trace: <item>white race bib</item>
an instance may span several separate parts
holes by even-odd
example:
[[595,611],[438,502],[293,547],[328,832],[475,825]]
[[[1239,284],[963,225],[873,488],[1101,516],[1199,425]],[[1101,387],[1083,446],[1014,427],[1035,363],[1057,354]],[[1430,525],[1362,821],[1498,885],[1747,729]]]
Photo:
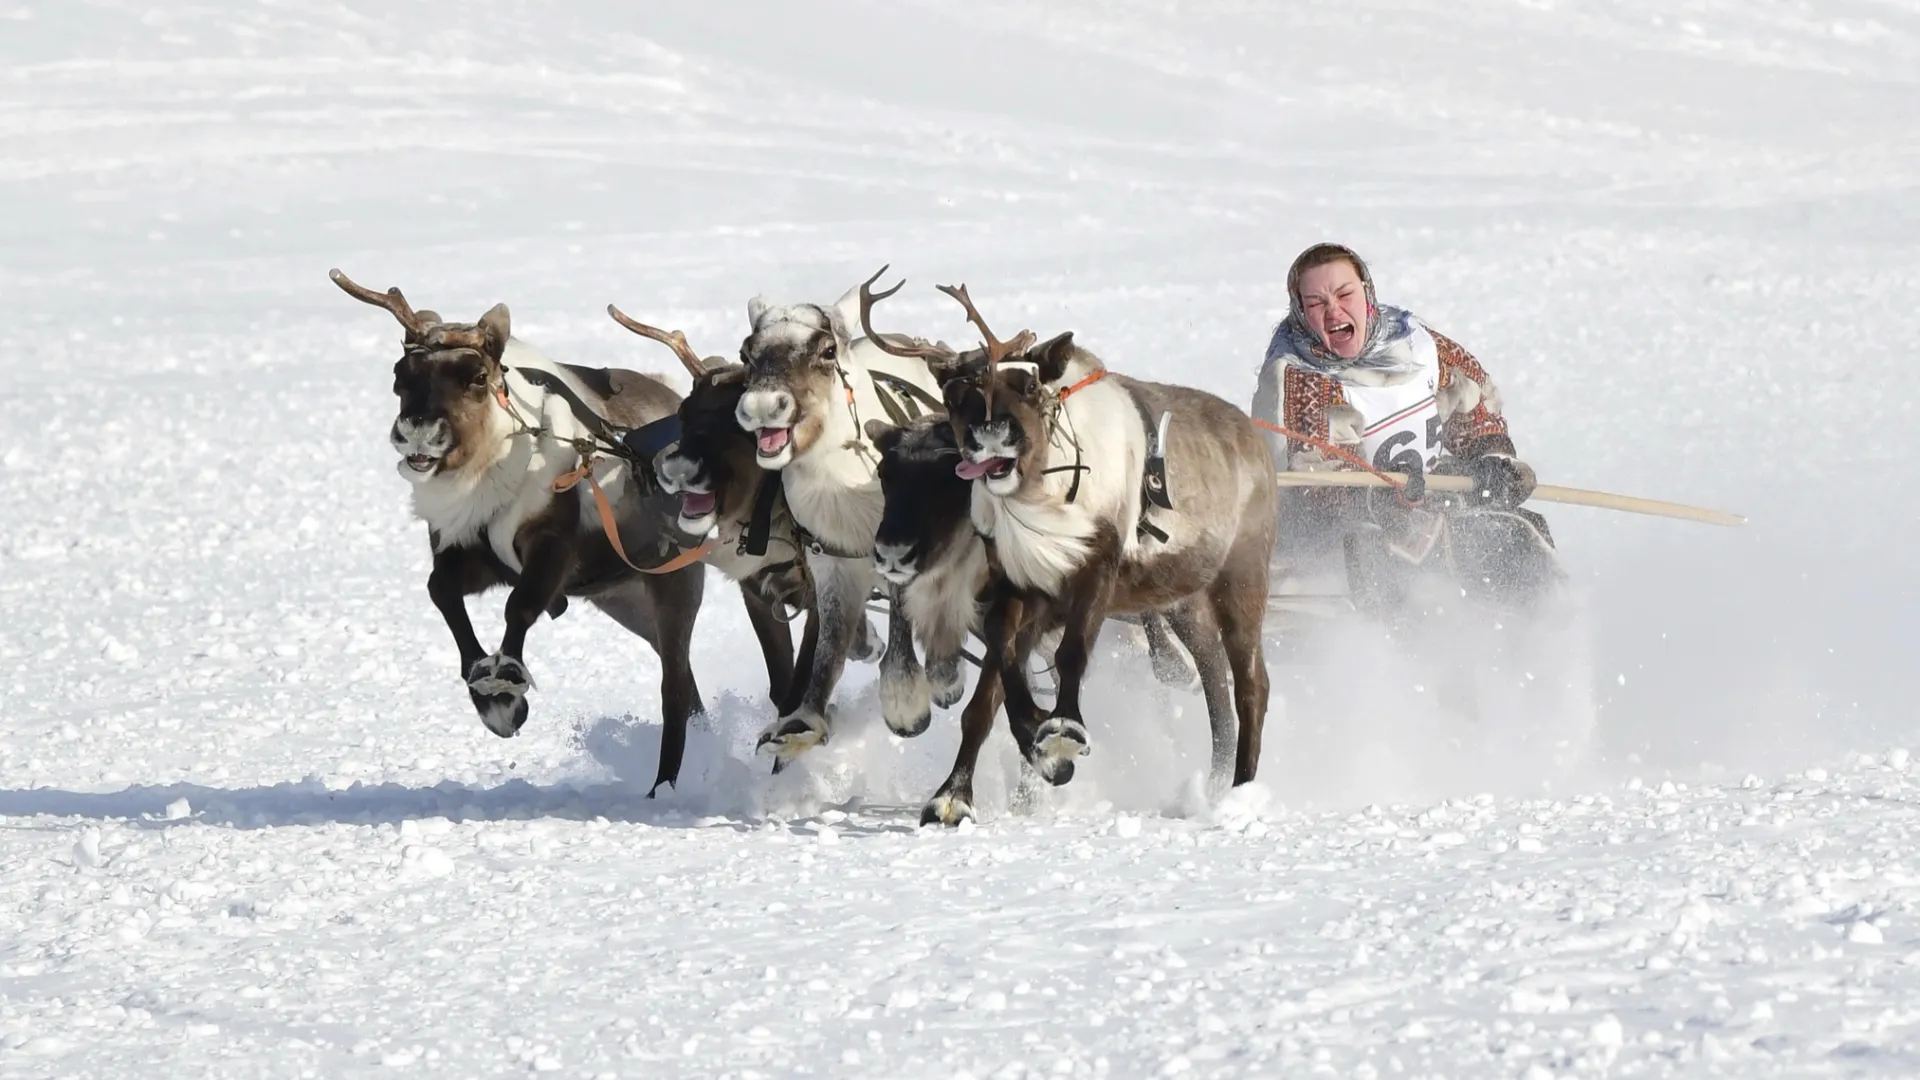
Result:
[[1424,473],[1439,461],[1444,425],[1436,400],[1439,371],[1437,349],[1431,336],[1422,330],[1415,334],[1414,351],[1421,368],[1408,380],[1393,386],[1371,387],[1342,383],[1344,398],[1362,417],[1360,456],[1381,471],[1396,471],[1408,464],[1406,457],[1417,458]]

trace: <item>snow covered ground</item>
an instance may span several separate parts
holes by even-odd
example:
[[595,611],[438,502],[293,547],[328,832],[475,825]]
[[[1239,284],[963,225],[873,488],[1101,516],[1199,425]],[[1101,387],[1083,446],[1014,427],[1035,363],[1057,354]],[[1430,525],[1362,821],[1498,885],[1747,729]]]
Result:
[[[1912,0],[1353,1],[1333,7],[1217,2],[687,4],[0,0],[0,354],[8,359],[0,457],[0,1076],[456,1075],[837,1076],[1900,1076],[1920,1073],[1920,783],[1903,748],[1920,740],[1911,339],[1920,263],[1920,9]],[[1191,794],[1206,742],[1198,698],[1156,687],[1118,636],[1088,695],[1096,745],[1074,782],[1029,811],[1008,808],[1011,746],[990,746],[978,828],[913,827],[958,742],[951,718],[904,744],[879,728],[869,667],[853,666],[839,697],[846,734],[777,781],[747,752],[769,709],[739,601],[712,582],[694,657],[711,718],[692,744],[682,792],[651,803],[659,668],[645,647],[584,606],[533,632],[534,718],[511,742],[484,732],[459,689],[454,649],[423,591],[428,555],[386,443],[395,327],[327,282],[329,266],[463,319],[506,301],[517,333],[560,359],[673,371],[670,358],[607,320],[607,302],[730,354],[750,295],[828,301],[887,261],[908,280],[889,325],[964,341],[958,310],[930,286],[963,280],[993,320],[1072,330],[1118,369],[1189,382],[1245,403],[1293,253],[1331,236],[1369,255],[1384,292],[1474,349],[1502,383],[1521,449],[1545,480],[1720,506],[1751,516],[1741,531],[1569,508],[1549,509],[1582,608],[1481,679],[1485,710],[1470,723],[1435,707],[1431,669],[1356,633],[1277,673],[1260,783],[1211,808]],[[494,597],[474,605],[484,638],[500,622]]]

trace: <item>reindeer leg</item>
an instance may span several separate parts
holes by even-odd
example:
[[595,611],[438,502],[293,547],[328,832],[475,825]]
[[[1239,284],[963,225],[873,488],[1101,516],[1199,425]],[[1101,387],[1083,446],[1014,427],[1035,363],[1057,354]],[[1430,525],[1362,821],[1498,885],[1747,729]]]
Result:
[[1165,613],[1166,623],[1193,657],[1207,708],[1211,733],[1210,790],[1215,797],[1228,786],[1234,772],[1237,743],[1238,720],[1229,682],[1230,666],[1217,620],[1210,606],[1200,597],[1190,597]]
[[820,621],[816,610],[810,608],[805,614],[800,642],[795,657],[793,674],[783,695],[776,703],[776,715],[784,717],[799,709],[803,701],[818,648]]
[[914,646],[911,624],[905,614],[904,587],[893,586],[891,592],[887,643],[880,661],[880,697],[883,717],[890,730],[899,737],[910,738],[925,732],[930,725],[932,702],[929,680]]
[[572,573],[578,556],[571,533],[561,526],[532,533],[520,557],[524,568],[505,605],[505,628],[499,649],[474,663],[466,673],[470,696],[486,728],[502,738],[514,736],[528,718],[527,693],[533,682],[521,658],[526,635],[534,623],[549,610]]
[[794,678],[794,647],[790,630],[774,613],[772,605],[763,594],[743,581],[739,586],[748,620],[761,649],[768,673],[768,696],[777,709],[784,704]]
[[1030,743],[1022,749],[1040,777],[1056,787],[1070,781],[1075,771],[1074,758],[1089,753],[1090,741],[1080,708],[1080,688],[1098,635],[1104,623],[1112,589],[1110,570],[1096,562],[1083,571],[1081,580],[1067,585],[1067,605],[1061,641],[1054,658],[1058,676],[1058,689],[1052,714],[1034,729]]
[[1228,568],[1210,590],[1210,599],[1222,632],[1222,643],[1231,667],[1238,727],[1233,786],[1237,786],[1254,780],[1260,756],[1262,731],[1269,702],[1270,679],[1261,640],[1265,612],[1266,580],[1265,553],[1250,550],[1230,555]]
[[430,598],[442,615],[459,652],[462,679],[475,663],[486,654],[477,637],[464,601],[467,596],[483,592],[501,582],[493,567],[482,557],[471,549],[454,548],[435,551],[427,585]]
[[[1141,613],[1140,622],[1147,642],[1151,668],[1157,680],[1165,685],[1186,689],[1204,688],[1194,663],[1190,663],[1175,643],[1178,633],[1170,628],[1168,616],[1158,612],[1149,611]],[[1185,638],[1178,638],[1184,644]]]
[[982,654],[983,665],[961,718],[962,738],[950,776],[923,809],[920,824],[955,825],[974,816],[972,785],[980,751],[991,732],[1004,693],[1001,673],[1003,653],[1011,651],[1013,630],[1021,620],[1022,603],[1009,589],[997,593],[981,627],[986,650]]
[[883,660],[886,651],[893,644],[893,636],[891,632],[884,638],[878,633],[871,619],[866,615],[863,602],[863,609],[857,622],[855,635],[849,653],[849,659],[863,663],[871,663]]
[[779,773],[799,755],[830,738],[826,709],[865,615],[865,602],[876,576],[868,558],[848,559],[808,554],[809,567],[814,583],[820,635],[800,706],[765,729],[757,740],[756,749],[770,747],[775,757],[774,772]]
[[704,595],[705,569],[698,564],[666,575],[634,578],[590,598],[592,604],[651,647],[661,662],[662,737],[655,780],[647,796],[653,799],[661,787],[677,787],[691,716],[704,710],[690,662],[691,638]]

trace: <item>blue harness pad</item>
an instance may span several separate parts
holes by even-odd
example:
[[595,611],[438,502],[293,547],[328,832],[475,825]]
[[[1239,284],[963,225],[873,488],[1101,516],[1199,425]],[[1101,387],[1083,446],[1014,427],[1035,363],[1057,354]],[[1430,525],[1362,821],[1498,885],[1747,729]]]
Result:
[[671,413],[663,417],[626,433],[621,439],[622,446],[642,460],[650,462],[658,452],[679,439],[681,432],[680,418],[677,413]]

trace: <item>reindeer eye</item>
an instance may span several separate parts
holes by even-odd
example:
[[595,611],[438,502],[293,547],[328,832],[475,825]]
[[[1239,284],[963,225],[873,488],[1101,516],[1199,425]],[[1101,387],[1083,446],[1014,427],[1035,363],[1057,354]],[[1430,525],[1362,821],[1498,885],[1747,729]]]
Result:
[[821,358],[825,360],[834,360],[837,356],[837,343],[830,341],[824,347],[820,354]]

